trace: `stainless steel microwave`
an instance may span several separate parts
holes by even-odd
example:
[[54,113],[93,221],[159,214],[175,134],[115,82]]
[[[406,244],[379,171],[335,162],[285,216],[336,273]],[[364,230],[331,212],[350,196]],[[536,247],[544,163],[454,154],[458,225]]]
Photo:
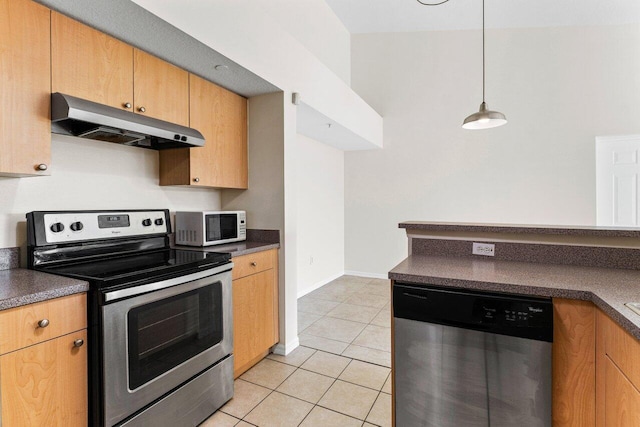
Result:
[[175,218],[175,245],[203,246],[207,246],[246,240],[246,211],[211,211],[183,212],[177,211]]

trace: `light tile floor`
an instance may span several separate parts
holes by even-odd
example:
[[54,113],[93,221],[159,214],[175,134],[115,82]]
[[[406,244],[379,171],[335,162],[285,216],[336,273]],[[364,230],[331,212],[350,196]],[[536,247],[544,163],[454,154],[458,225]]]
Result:
[[234,398],[200,426],[203,427],[250,426],[279,427],[314,427],[391,426],[390,341],[390,284],[388,280],[363,278],[354,276],[343,276],[298,300],[298,327],[301,346],[286,356],[270,355],[235,381]]

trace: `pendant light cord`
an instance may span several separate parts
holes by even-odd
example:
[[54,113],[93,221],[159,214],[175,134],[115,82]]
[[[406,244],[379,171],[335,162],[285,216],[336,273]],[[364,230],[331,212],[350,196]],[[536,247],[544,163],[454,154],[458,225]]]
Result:
[[444,0],[440,2],[436,3],[426,3],[420,0],[416,0],[422,5],[429,6],[437,6],[445,3],[449,1],[450,0]]
[[482,56],[483,78],[483,103],[485,103],[485,83],[486,79],[485,74],[485,0],[482,0]]

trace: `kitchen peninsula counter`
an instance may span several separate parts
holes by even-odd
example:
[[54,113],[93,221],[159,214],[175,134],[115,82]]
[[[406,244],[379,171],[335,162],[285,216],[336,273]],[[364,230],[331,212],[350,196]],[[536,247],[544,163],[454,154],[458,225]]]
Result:
[[591,301],[636,338],[640,340],[640,316],[623,305],[628,302],[640,302],[640,271],[619,269],[508,261],[496,261],[463,257],[419,255],[411,255],[388,273],[391,280],[422,284],[426,284],[482,291],[511,293],[524,295],[584,300]]
[[[401,222],[398,227],[406,229],[409,245],[409,257],[390,271],[388,276],[391,280],[492,292],[501,292],[535,296],[591,301],[640,341],[640,316],[623,304],[640,301],[640,230],[629,228],[542,226],[420,222]],[[473,243],[494,244],[494,256],[472,255]]]

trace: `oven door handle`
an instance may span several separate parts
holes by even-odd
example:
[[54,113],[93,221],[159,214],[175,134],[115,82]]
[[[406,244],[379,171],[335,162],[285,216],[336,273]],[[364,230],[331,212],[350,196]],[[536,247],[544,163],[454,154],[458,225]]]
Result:
[[145,285],[135,286],[128,288],[111,291],[104,294],[104,301],[109,302],[146,293],[163,289],[186,283],[225,272],[231,270],[235,264],[230,262],[220,266],[189,274],[157,282],[150,283]]

